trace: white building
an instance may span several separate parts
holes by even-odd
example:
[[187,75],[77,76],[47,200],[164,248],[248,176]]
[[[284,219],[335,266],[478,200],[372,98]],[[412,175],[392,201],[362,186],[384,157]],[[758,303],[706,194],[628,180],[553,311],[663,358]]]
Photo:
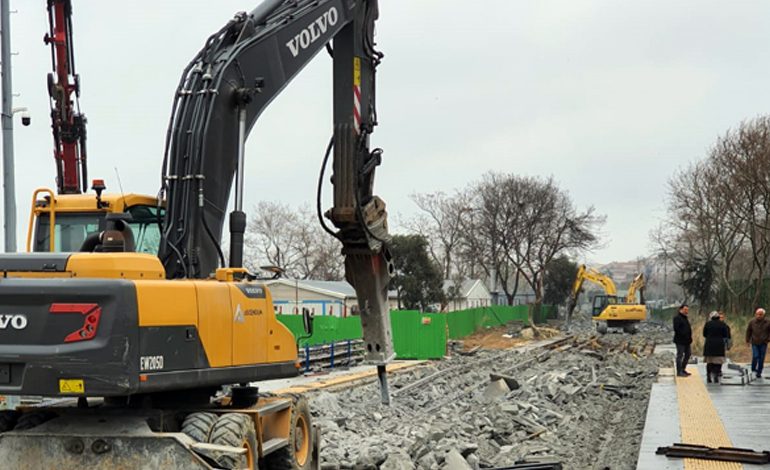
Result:
[[483,307],[491,305],[491,295],[485,284],[479,279],[471,279],[458,282],[451,280],[444,280],[443,287],[444,292],[447,297],[447,302],[446,311],[462,310],[470,308]]
[[305,280],[278,279],[265,282],[272,295],[275,312],[279,314],[300,314],[303,308],[318,316],[324,315],[343,316],[353,315],[357,309],[357,300],[355,291],[351,285],[344,281],[327,281]]
[[[352,286],[345,281],[329,281],[277,279],[266,282],[273,299],[274,308],[277,314],[300,314],[304,308],[317,316],[328,315],[345,317],[357,314],[358,307],[356,293]],[[454,299],[448,300],[446,310],[451,311],[492,305],[491,296],[489,291],[481,280],[462,280],[459,285],[459,290],[452,289],[455,281],[444,281],[443,288],[448,297],[453,294],[457,294]],[[396,291],[388,291],[388,305],[391,310],[398,310],[398,297]]]

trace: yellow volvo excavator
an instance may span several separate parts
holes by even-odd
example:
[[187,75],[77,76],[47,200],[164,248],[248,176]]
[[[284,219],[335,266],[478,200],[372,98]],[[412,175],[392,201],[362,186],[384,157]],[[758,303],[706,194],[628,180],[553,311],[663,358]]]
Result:
[[[636,332],[637,323],[646,320],[647,312],[643,297],[644,281],[644,276],[640,273],[632,282],[625,297],[618,297],[615,284],[610,277],[584,265],[580,265],[568,300],[567,313],[567,319],[570,320],[577,303],[585,281],[591,282],[600,286],[604,289],[604,294],[594,296],[592,303],[592,318],[596,325],[597,331],[604,334],[611,328],[616,328],[632,334]],[[636,301],[636,292],[640,293],[640,301]]]
[[[299,397],[259,396],[254,381],[298,375],[296,339],[276,318],[268,288],[242,266],[246,216],[243,210],[245,140],[263,109],[317,53],[327,48],[333,57],[334,89],[334,130],[321,167],[332,157],[334,205],[325,215],[335,227],[327,227],[320,211],[322,173],[319,179],[319,219],[329,233],[341,241],[348,281],[357,289],[367,358],[377,364],[384,402],[388,401],[385,365],[393,356],[387,296],[392,267],[384,201],[372,194],[375,169],[381,162],[381,149],[370,150],[369,141],[376,123],[374,75],[383,55],[374,48],[374,25],[378,15],[377,0],[266,0],[249,13],[240,13],[209,37],[182,74],[174,99],[163,162],[160,197],[107,194],[102,181],[94,180],[93,193],[79,193],[86,173],[72,162],[84,162],[85,153],[73,147],[85,141],[85,119],[65,107],[78,82],[55,62],[71,65],[71,54],[60,46],[70,40],[70,0],[48,0],[56,75],[49,80],[58,170],[58,192],[40,188],[33,197],[27,253],[0,255],[0,394],[65,398],[59,405],[0,412],[0,460],[5,468],[185,468],[312,468],[317,447],[307,403]],[[226,208],[235,181],[235,210],[229,214],[230,250],[227,264],[221,246]],[[313,330],[310,316],[306,316],[306,332]]]

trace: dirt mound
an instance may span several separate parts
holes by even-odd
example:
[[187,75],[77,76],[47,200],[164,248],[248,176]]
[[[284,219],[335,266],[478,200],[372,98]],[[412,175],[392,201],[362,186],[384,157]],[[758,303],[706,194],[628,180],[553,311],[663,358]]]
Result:
[[512,328],[508,325],[485,329],[477,332],[467,337],[462,339],[463,351],[469,351],[475,349],[483,349],[498,350],[511,348],[537,340],[552,338],[561,334],[559,330],[547,327],[537,327],[533,329],[530,327]]

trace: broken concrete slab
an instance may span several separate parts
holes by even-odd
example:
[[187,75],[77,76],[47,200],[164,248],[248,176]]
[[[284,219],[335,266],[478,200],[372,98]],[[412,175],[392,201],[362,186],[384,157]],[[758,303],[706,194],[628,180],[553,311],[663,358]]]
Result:
[[483,392],[483,396],[485,400],[490,401],[498,400],[508,394],[511,390],[503,379],[501,379],[489,383]]
[[504,380],[510,391],[511,390],[515,390],[520,388],[518,381],[514,377],[507,375],[503,375],[496,373],[490,373],[489,375],[492,382],[500,380]]
[[443,469],[446,470],[474,470],[471,466],[460,453],[456,449],[452,449],[447,453],[445,457]]
[[397,451],[390,454],[380,467],[380,470],[414,470],[416,468],[409,455],[404,452]]

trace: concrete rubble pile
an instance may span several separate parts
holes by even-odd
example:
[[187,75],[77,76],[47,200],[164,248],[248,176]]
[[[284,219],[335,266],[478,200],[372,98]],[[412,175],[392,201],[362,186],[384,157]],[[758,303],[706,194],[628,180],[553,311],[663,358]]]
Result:
[[[644,357],[626,352],[607,351],[630,338],[621,334],[602,337],[600,347],[573,348],[544,355],[539,361],[533,359],[542,349],[523,351],[480,351],[472,356],[458,356],[392,377],[393,406],[381,406],[376,383],[335,392],[320,392],[310,396],[315,418],[322,431],[322,467],[328,469],[471,469],[500,467],[524,460],[549,460],[562,462],[565,468],[635,468],[650,388],[660,366],[667,367],[672,358],[658,356]],[[421,379],[425,381],[402,392],[397,390]],[[426,378],[446,368],[456,368],[442,375]],[[517,370],[516,365],[528,360],[532,361]]]

